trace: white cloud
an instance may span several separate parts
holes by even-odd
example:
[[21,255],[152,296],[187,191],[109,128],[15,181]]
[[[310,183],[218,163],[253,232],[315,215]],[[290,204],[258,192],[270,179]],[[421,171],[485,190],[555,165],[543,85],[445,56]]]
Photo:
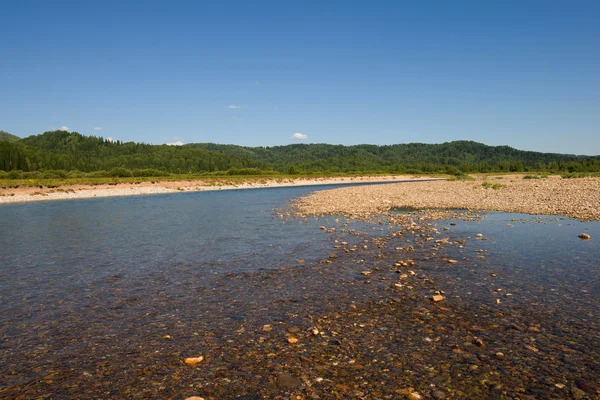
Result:
[[227,107],[230,109],[239,109],[243,107],[239,105],[238,105],[231,105]]
[[98,131],[102,131],[105,129],[102,127],[94,127],[93,130]]
[[170,143],[166,143],[166,145],[173,146],[182,146],[184,143],[180,141],[175,141],[177,142]]
[[61,127],[57,129],[60,131],[66,131],[66,132],[70,131],[70,128],[66,126],[61,126]]
[[304,140],[308,138],[308,136],[304,134],[300,133],[294,133],[292,137],[294,139],[300,140]]
[[236,116],[231,117],[232,120],[241,120],[241,118]]

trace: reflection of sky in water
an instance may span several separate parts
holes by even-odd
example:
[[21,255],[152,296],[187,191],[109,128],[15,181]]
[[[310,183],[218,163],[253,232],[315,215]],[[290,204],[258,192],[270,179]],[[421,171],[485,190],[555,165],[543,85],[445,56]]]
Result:
[[12,204],[1,206],[0,266],[0,293],[4,300],[16,300],[24,291],[38,301],[73,296],[88,285],[100,283],[115,276],[144,286],[144,280],[154,280],[165,274],[183,279],[201,281],[210,275],[234,272],[270,269],[295,263],[299,258],[309,262],[325,258],[331,249],[330,236],[317,228],[321,223],[340,228],[345,221],[335,222],[335,217],[319,221],[314,218],[303,221],[275,217],[272,209],[284,207],[291,200],[323,187],[306,187],[184,193],[161,195]]
[[[488,264],[494,263],[508,274],[513,275],[525,282],[545,282],[551,285],[563,285],[576,282],[594,290],[599,290],[591,285],[596,281],[600,267],[598,260],[600,256],[600,222],[583,222],[566,218],[548,217],[539,217],[520,214],[512,214],[495,212],[489,214],[480,222],[469,222],[457,221],[457,225],[451,229],[454,235],[469,237],[475,240],[470,242],[470,251],[475,246],[488,251],[486,255]],[[592,240],[582,240],[577,236],[582,233],[591,234]],[[475,239],[477,233],[483,234],[486,240]]]
[[[531,216],[527,215],[491,212],[480,222],[450,221],[457,226],[450,226],[448,221],[442,221],[439,225],[451,228],[448,234],[453,240],[469,238],[462,249],[454,247],[446,249],[451,257],[461,261],[455,266],[439,262],[431,271],[442,282],[450,297],[460,298],[468,306],[476,310],[483,306],[487,309],[517,315],[551,315],[558,325],[565,322],[593,332],[599,321],[597,308],[600,292],[600,222],[583,222],[566,218]],[[582,233],[588,233],[592,240],[582,240],[577,236]],[[476,238],[477,233],[483,234],[483,238]],[[475,251],[484,250],[483,254]]]

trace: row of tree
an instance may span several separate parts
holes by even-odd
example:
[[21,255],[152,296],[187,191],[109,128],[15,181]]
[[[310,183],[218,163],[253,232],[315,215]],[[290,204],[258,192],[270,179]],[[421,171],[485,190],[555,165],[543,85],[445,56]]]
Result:
[[255,174],[259,171],[274,171],[282,173],[357,173],[380,172],[403,173],[447,173],[456,175],[475,172],[600,172],[600,157],[594,157],[522,151],[506,146],[490,146],[470,141],[457,141],[440,144],[411,143],[382,146],[372,145],[349,146],[321,144],[294,144],[286,146],[264,147],[248,147],[202,143],[181,146],[153,145],[141,143],[113,141],[99,137],[82,135],[76,132],[52,131],[18,140],[0,140],[0,169],[8,172],[17,170],[26,172],[52,170],[91,172],[114,170],[118,168],[129,170],[151,170],[163,173],[195,173],[229,171],[233,174],[250,173]]

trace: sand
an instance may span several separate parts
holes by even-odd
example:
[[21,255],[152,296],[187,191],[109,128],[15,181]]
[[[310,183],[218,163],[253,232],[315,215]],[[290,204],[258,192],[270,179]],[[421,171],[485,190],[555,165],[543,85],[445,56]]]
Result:
[[260,180],[251,180],[238,184],[224,184],[218,185],[204,181],[166,181],[131,183],[108,184],[98,185],[64,185],[56,188],[38,187],[0,188],[0,203],[11,203],[56,200],[81,199],[87,198],[144,195],[185,192],[264,188],[299,186],[324,185],[362,183],[393,182],[411,180],[424,180],[435,179],[428,177],[419,177],[400,175],[388,176],[337,177],[327,178],[299,178]]
[[563,179],[559,177],[552,177],[544,179],[524,179],[519,174],[486,178],[488,183],[505,186],[497,189],[485,188],[482,176],[473,181],[443,181],[421,182],[342,188],[316,192],[298,200],[297,208],[300,213],[310,215],[339,214],[354,217],[365,217],[387,211],[393,207],[423,209],[457,209],[499,211],[532,214],[566,216],[585,221],[600,221],[600,178]]

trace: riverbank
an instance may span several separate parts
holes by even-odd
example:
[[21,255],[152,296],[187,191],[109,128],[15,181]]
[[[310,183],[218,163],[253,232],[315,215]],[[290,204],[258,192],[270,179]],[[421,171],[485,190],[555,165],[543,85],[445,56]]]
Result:
[[[557,176],[543,179],[526,179],[522,176],[510,175],[509,176],[481,177],[472,181],[441,181],[419,182],[409,185],[391,185],[342,188],[312,193],[296,202],[299,213],[309,215],[320,215],[339,214],[351,217],[366,217],[384,212],[394,208],[421,209],[462,209],[566,216],[585,221],[600,221],[600,178],[563,179]],[[428,213],[430,218],[435,219],[435,213]],[[442,219],[448,216],[441,212]]]
[[344,184],[373,183],[383,183],[407,181],[418,181],[436,179],[441,178],[419,177],[407,175],[393,175],[391,176],[363,176],[341,177],[306,178],[261,179],[259,178],[249,179],[239,182],[223,180],[219,181],[186,180],[178,181],[149,181],[133,183],[113,183],[97,185],[63,185],[56,187],[41,186],[5,187],[0,187],[0,203],[10,203],[55,200],[78,199],[100,197],[110,197],[204,191],[284,187]]

